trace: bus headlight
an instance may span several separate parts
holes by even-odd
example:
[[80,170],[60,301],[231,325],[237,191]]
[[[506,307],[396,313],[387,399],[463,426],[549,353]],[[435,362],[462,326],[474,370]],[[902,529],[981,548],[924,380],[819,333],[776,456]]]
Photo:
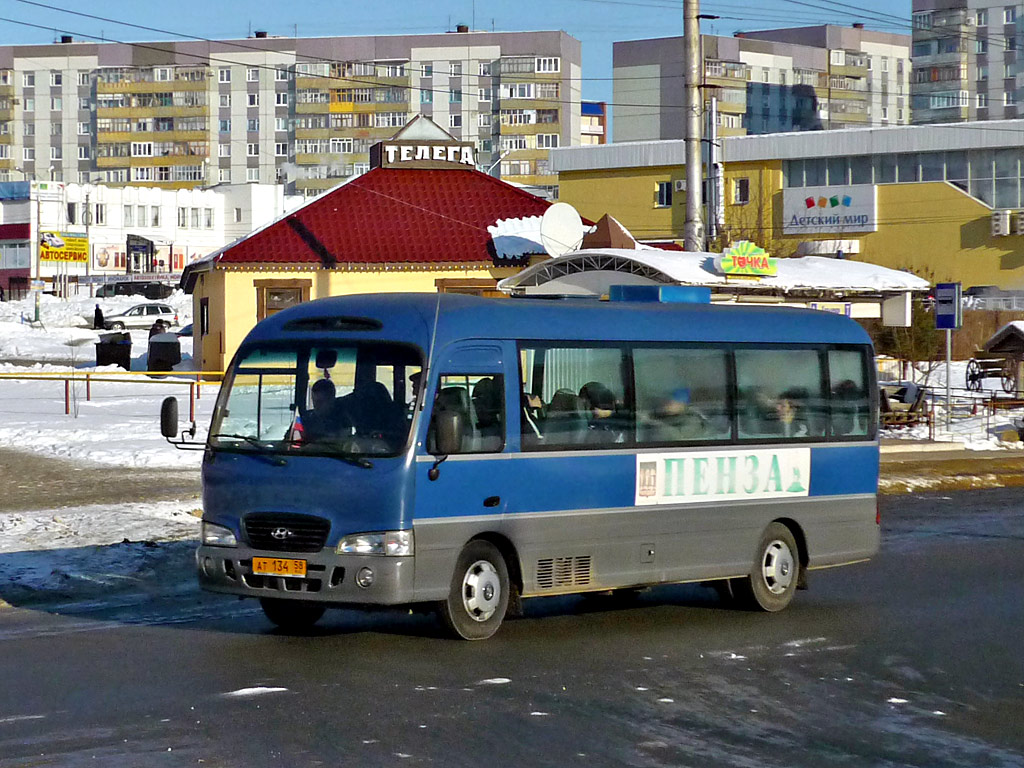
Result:
[[403,530],[389,532],[356,534],[345,537],[338,544],[335,551],[339,554],[383,555],[390,556],[412,556],[414,548],[412,531]]
[[237,539],[231,530],[226,527],[203,521],[201,525],[201,540],[204,545],[226,547],[237,547]]

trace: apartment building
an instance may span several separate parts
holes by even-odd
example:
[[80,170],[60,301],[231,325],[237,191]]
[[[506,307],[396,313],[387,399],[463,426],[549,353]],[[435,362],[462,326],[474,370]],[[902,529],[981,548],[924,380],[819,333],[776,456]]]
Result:
[[[910,37],[868,30],[859,24],[847,28],[830,25],[738,33],[733,37],[701,35],[703,73],[702,92],[705,103],[716,96],[718,131],[724,136],[885,125],[909,124]],[[683,37],[617,42],[613,47],[614,106],[613,115],[616,142],[683,138],[684,71]]]
[[52,45],[0,46],[0,181],[25,179],[188,188],[224,183],[285,183],[288,193],[316,194],[369,167],[369,145],[394,134],[416,114],[427,115],[458,139],[475,141],[477,167],[510,181],[542,187],[555,186],[547,161],[548,149],[580,143],[580,43],[563,32],[474,33],[461,26],[456,33],[364,37],[286,38],[262,34],[243,40],[168,42],[134,44],[78,42],[67,36]]
[[915,123],[926,123],[1010,119],[1020,116],[1017,101],[1024,82],[1019,79],[1018,52],[1024,20],[1024,6],[971,0],[913,0],[912,60],[914,69],[911,87]]
[[604,144],[608,141],[607,118],[607,102],[583,101],[581,105],[581,145],[588,145]]

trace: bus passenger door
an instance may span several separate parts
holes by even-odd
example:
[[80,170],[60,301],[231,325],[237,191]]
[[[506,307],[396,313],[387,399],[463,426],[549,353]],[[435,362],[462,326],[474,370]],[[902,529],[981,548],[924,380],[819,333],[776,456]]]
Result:
[[[417,435],[416,466],[416,499],[414,515],[417,591],[427,599],[446,596],[458,553],[468,540],[481,533],[500,530],[511,490],[507,426],[508,418],[507,393],[509,369],[514,380],[516,368],[506,366],[506,353],[514,360],[514,349],[499,341],[459,342],[442,350],[434,364],[424,412]],[[447,456],[438,455],[435,426],[437,413],[453,411],[460,415],[462,427],[460,450]]]

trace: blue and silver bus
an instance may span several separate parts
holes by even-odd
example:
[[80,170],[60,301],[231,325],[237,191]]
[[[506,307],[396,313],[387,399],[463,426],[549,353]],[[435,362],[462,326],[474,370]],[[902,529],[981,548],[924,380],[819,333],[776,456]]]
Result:
[[[467,639],[489,638],[526,597],[637,589],[664,583],[709,582],[734,603],[770,612],[785,608],[813,570],[868,560],[879,547],[877,397],[871,340],[857,323],[838,315],[794,308],[714,305],[701,302],[491,299],[449,294],[376,294],[328,298],[299,305],[266,318],[251,331],[233,358],[214,409],[202,468],[204,513],[197,562],[199,583],[206,590],[257,598],[270,621],[294,629],[315,623],[329,606],[410,606],[435,608],[452,636]],[[166,411],[164,435],[176,432],[176,416]]]

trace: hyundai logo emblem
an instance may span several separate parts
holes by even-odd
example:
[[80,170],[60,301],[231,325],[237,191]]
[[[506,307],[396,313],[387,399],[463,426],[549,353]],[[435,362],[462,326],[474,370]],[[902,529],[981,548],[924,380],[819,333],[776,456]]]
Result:
[[271,537],[277,540],[284,540],[292,536],[293,534],[291,530],[283,527],[278,527],[270,533]]

